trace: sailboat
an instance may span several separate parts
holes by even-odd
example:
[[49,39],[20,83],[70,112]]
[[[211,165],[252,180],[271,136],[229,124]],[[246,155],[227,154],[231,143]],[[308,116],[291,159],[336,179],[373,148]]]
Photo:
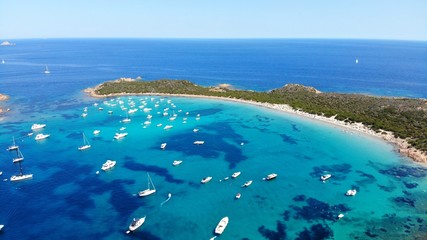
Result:
[[13,158],[13,163],[16,163],[24,160],[24,157],[22,153],[19,149],[19,148],[16,150],[17,154],[16,158]]
[[82,151],[83,150],[89,149],[91,146],[89,142],[85,136],[84,132],[82,135],[83,135],[83,145],[78,148],[78,150]]
[[126,123],[132,122],[130,121],[132,120],[128,117],[128,113],[126,111],[126,118],[121,121],[121,122]]
[[49,74],[50,72],[47,66],[45,66],[44,74]]
[[16,145],[14,137],[12,137],[13,141],[13,145],[9,146],[7,150],[10,151],[17,150],[19,147]]
[[[147,171],[148,183],[148,188],[145,190],[139,192],[138,195],[141,197],[147,196],[152,194],[156,192],[155,186],[154,185]],[[153,189],[150,188],[150,184],[151,185]]]
[[[19,164],[20,173],[17,175],[15,175],[11,176],[10,181],[18,181],[30,179],[33,177],[33,174],[24,174],[23,171],[21,162],[22,162],[24,158],[22,154],[19,150],[19,148],[15,151],[17,151],[17,158],[14,158],[13,161],[14,163],[18,162]],[[18,160],[19,159],[21,160]]]

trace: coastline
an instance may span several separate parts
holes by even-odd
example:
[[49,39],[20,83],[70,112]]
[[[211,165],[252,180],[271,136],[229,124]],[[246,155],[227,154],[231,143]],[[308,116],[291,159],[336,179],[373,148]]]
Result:
[[[7,101],[9,98],[9,96],[5,95],[0,93],[0,102],[5,101]],[[0,105],[0,114],[4,112],[4,111]]]
[[410,144],[404,139],[396,138],[392,132],[386,131],[376,132],[361,123],[350,123],[338,120],[334,117],[327,117],[309,113],[294,109],[290,106],[286,104],[276,104],[231,98],[223,97],[201,95],[181,94],[153,93],[119,93],[104,95],[99,95],[95,92],[100,85],[99,85],[94,88],[88,88],[84,90],[84,92],[95,98],[102,98],[122,96],[136,96],[140,95],[145,96],[168,96],[175,97],[198,98],[213,99],[236,102],[245,104],[249,104],[280,111],[285,113],[292,114],[319,121],[339,127],[343,129],[361,133],[381,139],[393,145],[398,153],[411,159],[415,162],[427,165],[427,154],[410,146]]

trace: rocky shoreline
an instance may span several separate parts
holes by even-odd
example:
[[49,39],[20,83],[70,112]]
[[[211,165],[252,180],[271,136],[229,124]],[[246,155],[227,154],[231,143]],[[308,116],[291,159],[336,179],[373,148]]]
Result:
[[[9,96],[2,94],[0,94],[0,102],[5,101],[7,101],[9,98]],[[0,105],[0,113],[3,113],[4,111]]]
[[293,109],[292,107],[286,104],[275,104],[258,102],[233,98],[209,96],[182,94],[149,93],[141,93],[137,94],[127,93],[120,93],[104,95],[97,95],[97,89],[103,84],[99,84],[94,88],[88,88],[83,91],[87,93],[92,97],[99,98],[122,96],[144,95],[171,96],[179,97],[200,98],[217,99],[255,105],[272,109],[287,113],[293,114],[307,118],[324,122],[339,127],[343,129],[361,133],[383,139],[384,140],[394,145],[397,151],[401,154],[410,158],[414,161],[423,164],[427,164],[427,153],[418,150],[410,146],[410,144],[404,139],[396,138],[392,132],[385,131],[377,132],[364,125],[361,123],[350,123],[338,120],[333,117],[330,118]]

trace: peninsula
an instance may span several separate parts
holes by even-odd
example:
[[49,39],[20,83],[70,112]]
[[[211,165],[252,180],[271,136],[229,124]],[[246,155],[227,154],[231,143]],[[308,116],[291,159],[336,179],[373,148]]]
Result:
[[297,84],[288,84],[283,87],[266,92],[231,89],[229,84],[223,84],[213,87],[203,87],[186,80],[168,80],[142,81],[129,78],[121,78],[117,80],[105,82],[93,88],[84,90],[94,97],[107,97],[127,95],[165,95],[191,97],[201,97],[216,98],[253,104],[300,115],[326,122],[379,137],[396,145],[399,152],[418,162],[427,163],[427,100],[423,99],[379,97],[358,94],[324,93],[313,88]]
[[[0,94],[0,102],[5,101],[7,101],[9,98],[9,96],[2,94]],[[4,111],[0,105],[0,113],[2,113]]]

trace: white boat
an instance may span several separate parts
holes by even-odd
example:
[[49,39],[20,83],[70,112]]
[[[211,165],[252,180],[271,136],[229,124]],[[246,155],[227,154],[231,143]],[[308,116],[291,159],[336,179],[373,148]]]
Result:
[[126,129],[126,127],[122,127],[118,130],[122,131]]
[[45,124],[34,124],[31,126],[31,130],[38,130],[43,128],[47,125]]
[[200,129],[195,128],[194,130],[193,128],[193,132],[197,133],[199,130]]
[[84,132],[83,134],[82,132],[83,138],[83,145],[77,148],[79,149],[77,150],[81,150],[79,151],[85,150],[91,148],[91,146],[89,142],[85,136]]
[[268,175],[267,176],[265,179],[266,180],[271,180],[276,178],[277,176],[277,174],[276,173],[272,173]]
[[4,227],[4,225],[0,225],[0,232]]
[[240,193],[237,193],[235,197],[236,199],[240,199],[241,195]]
[[7,148],[7,152],[8,151],[18,150],[19,147],[16,145],[14,137],[12,137],[13,141],[13,145],[12,145]]
[[192,143],[195,145],[203,145],[204,143],[204,141],[196,141]]
[[181,160],[174,160],[173,162],[173,166],[177,166],[181,164],[183,161]]
[[47,138],[51,135],[49,134],[40,134],[42,133],[36,135],[35,140],[42,140]]
[[164,128],[164,130],[167,130],[172,128],[174,126],[170,125],[166,125]]
[[[154,185],[152,181],[150,176],[149,175],[147,171],[148,184],[148,188],[145,190],[139,192],[138,194],[140,197],[144,197],[152,194],[156,192],[155,186]],[[152,185],[152,190],[151,188]]]
[[357,59],[356,58],[355,63],[358,64],[359,60]]
[[100,130],[94,130],[93,133],[94,135],[98,135],[100,132]]
[[108,114],[112,114],[114,112],[110,110],[109,112],[108,110]]
[[15,163],[20,162],[24,160],[24,156],[23,155],[19,149],[19,147],[16,152],[17,152],[17,154],[16,158],[13,158],[13,163]]
[[2,64],[5,64],[5,62],[3,58],[2,60]]
[[226,227],[227,227],[229,220],[229,218],[227,217],[223,217],[225,218],[222,218],[218,224],[215,229],[215,234],[219,234],[218,235],[222,234]]
[[83,113],[82,112],[81,117],[85,118],[88,114],[87,113]]
[[21,174],[17,175],[13,175],[10,179],[10,181],[20,181],[30,179],[33,177],[33,174]]
[[132,114],[138,111],[138,109],[131,109],[127,111],[129,112],[127,113]]
[[209,176],[204,178],[201,180],[201,184],[202,182],[203,184],[207,183],[212,180],[212,177]]
[[236,172],[232,174],[231,177],[234,178],[238,178],[236,177],[240,176],[241,172]]
[[332,175],[330,174],[327,174],[323,175],[319,178],[324,182],[330,178],[331,178]]
[[50,72],[47,66],[45,66],[44,74],[49,74]]
[[116,165],[116,161],[111,160],[107,160],[102,166],[101,169],[104,171],[110,170],[112,168]]
[[357,192],[357,190],[355,189],[351,189],[349,190],[344,194],[347,196],[355,196]]
[[160,123],[155,126],[160,127],[162,126],[162,123]]
[[251,185],[253,181],[252,180],[248,180],[250,181],[244,182],[246,183],[241,186],[243,187],[247,187]]
[[162,143],[160,147],[163,151],[166,147],[167,143]]
[[125,118],[120,122],[127,123],[131,122],[131,120],[128,116],[127,111],[126,114],[126,118]]
[[146,217],[145,215],[143,218],[134,218],[132,222],[129,226],[129,231],[132,232],[139,228],[145,221]]
[[116,133],[114,137],[117,141],[118,140],[127,136],[129,134],[127,133]]

